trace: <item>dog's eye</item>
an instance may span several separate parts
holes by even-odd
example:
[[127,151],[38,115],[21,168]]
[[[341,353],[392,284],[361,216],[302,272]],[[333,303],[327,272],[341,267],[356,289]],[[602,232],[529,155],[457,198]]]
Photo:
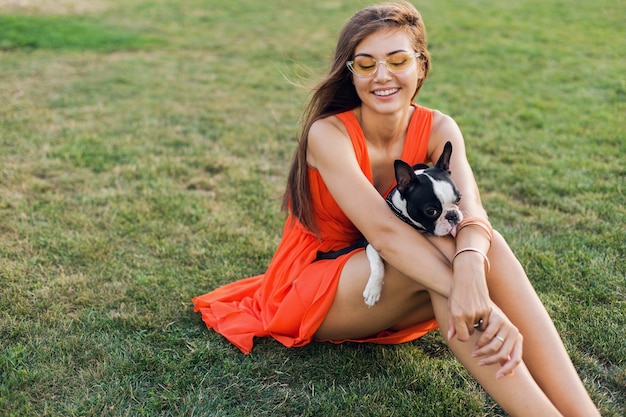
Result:
[[454,204],[457,204],[457,206],[460,202],[461,201],[461,197],[459,197],[461,196],[457,197]]
[[440,211],[437,209],[434,208],[430,208],[425,210],[425,215],[432,218],[437,218],[439,215]]

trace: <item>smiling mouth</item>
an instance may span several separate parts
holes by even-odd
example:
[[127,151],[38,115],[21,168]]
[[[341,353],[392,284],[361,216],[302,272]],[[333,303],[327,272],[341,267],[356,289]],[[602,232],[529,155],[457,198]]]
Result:
[[399,89],[397,88],[391,88],[393,89],[380,90],[374,91],[373,94],[380,97],[384,97],[392,95],[399,91]]

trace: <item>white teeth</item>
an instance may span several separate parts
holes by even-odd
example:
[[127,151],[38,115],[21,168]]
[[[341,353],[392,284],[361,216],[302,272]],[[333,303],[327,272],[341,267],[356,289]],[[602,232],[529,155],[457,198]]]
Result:
[[393,89],[374,91],[374,94],[378,96],[388,96],[398,91],[397,87]]

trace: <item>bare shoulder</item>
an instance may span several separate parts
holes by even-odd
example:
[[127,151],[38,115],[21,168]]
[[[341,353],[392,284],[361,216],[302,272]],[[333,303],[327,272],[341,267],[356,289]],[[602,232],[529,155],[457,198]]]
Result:
[[318,142],[339,137],[339,136],[348,137],[347,131],[343,123],[339,119],[339,118],[333,115],[316,120],[311,126],[309,133],[309,141],[314,140],[312,141]]
[[455,120],[450,116],[438,110],[434,110],[433,112],[432,135],[442,135],[442,136],[454,134],[460,134],[460,130]]
[[321,159],[324,158],[326,153],[340,151],[346,145],[350,145],[349,135],[343,123],[335,116],[329,116],[315,121],[312,125],[308,133],[307,146],[307,161],[310,167],[316,168]]
[[431,134],[429,142],[429,155],[434,158],[430,160],[436,160],[440,154],[446,142],[450,141],[454,148],[461,149],[465,148],[463,136],[459,127],[455,120],[450,116],[437,110],[433,110],[433,118]]

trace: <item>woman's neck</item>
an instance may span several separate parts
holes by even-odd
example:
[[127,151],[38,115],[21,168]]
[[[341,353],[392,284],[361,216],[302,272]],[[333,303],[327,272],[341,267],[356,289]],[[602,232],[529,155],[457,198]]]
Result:
[[365,136],[368,142],[374,146],[380,147],[384,147],[388,146],[397,140],[404,137],[412,114],[414,109],[412,106],[407,106],[405,110],[387,114],[375,113],[366,108],[362,107],[355,109],[355,113]]

